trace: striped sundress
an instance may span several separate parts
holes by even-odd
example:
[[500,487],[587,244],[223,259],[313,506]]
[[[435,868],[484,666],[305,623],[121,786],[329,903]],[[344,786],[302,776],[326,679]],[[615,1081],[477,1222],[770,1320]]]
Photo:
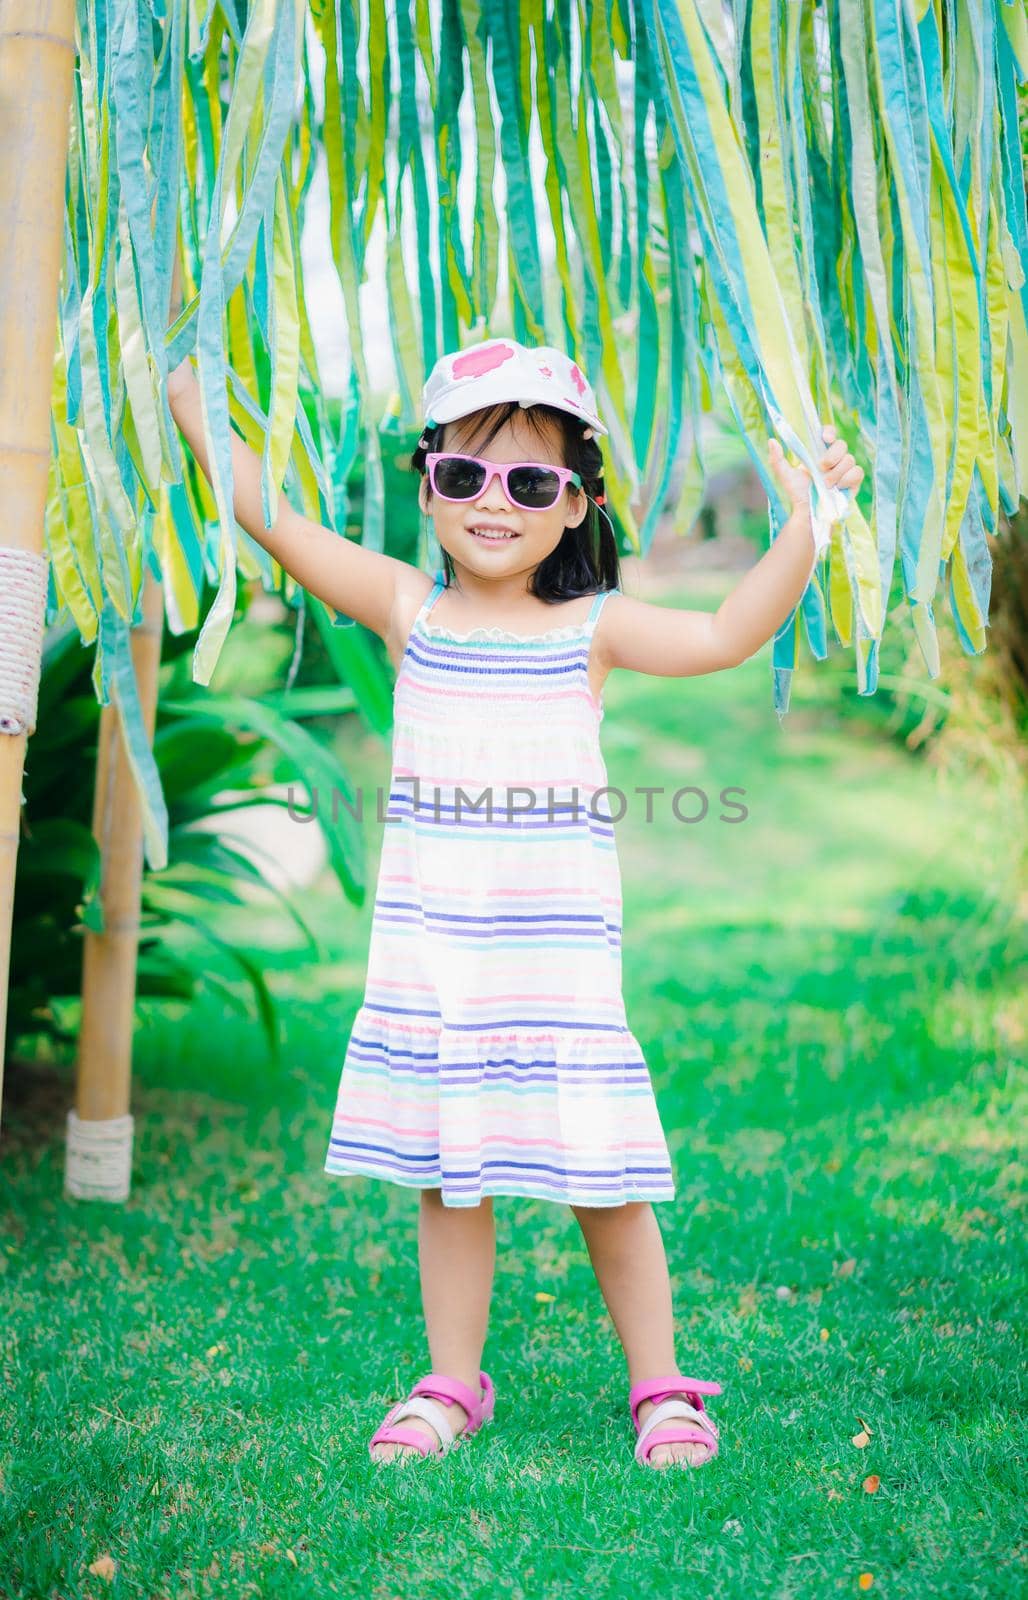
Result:
[[427,620],[445,583],[442,570],[414,620],[395,684],[392,769],[363,997],[351,1030],[341,1074],[325,1170],[441,1189],[444,1205],[475,1206],[484,1196],[508,1194],[590,1206],[674,1198],[669,1154],[644,1056],[626,1021],[621,975],[621,883],[614,831],[604,789],[608,780],[598,738],[603,712],[587,681],[591,638],[608,591],[598,593],[586,621],[529,637],[490,628],[457,635]]

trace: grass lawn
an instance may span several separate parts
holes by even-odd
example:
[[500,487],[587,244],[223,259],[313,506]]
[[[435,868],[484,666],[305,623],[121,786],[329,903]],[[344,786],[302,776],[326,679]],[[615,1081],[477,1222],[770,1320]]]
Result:
[[[366,1443],[385,1410],[427,1369],[416,1268],[415,1192],[322,1172],[343,1049],[361,993],[372,896],[357,913],[327,888],[302,897],[330,955],[318,970],[300,965],[288,925],[261,907],[218,926],[261,952],[284,1017],[284,1066],[269,1066],[257,1025],[216,1007],[140,1006],[135,1058],[133,1195],[124,1207],[69,1201],[61,1193],[69,1071],[51,1066],[11,1074],[0,1146],[0,1336],[4,1380],[0,1435],[0,1594],[6,1597],[358,1596],[442,1600],[620,1595],[971,1597],[1025,1594],[1023,1349],[1025,1260],[1017,1134],[1024,1124],[1024,938],[1016,848],[1020,797],[936,773],[860,718],[841,719],[806,670],[781,728],[770,706],[768,649],[734,673],[681,681],[612,674],[602,738],[611,782],[630,793],[618,836],[625,890],[624,980],[629,1020],[647,1055],[676,1170],[677,1200],[658,1207],[675,1285],[681,1370],[720,1381],[721,1456],[700,1471],[648,1471],[634,1464],[624,1364],[571,1212],[554,1204],[499,1198],[496,1292],[484,1364],[497,1384],[497,1421],[445,1461],[376,1467]],[[386,782],[386,750],[370,739],[347,744],[356,782]],[[693,825],[674,818],[670,792],[688,784],[707,793],[708,816]],[[745,822],[717,821],[725,786],[744,789]],[[649,824],[636,785],[664,785]],[[382,832],[368,824],[371,878]]]

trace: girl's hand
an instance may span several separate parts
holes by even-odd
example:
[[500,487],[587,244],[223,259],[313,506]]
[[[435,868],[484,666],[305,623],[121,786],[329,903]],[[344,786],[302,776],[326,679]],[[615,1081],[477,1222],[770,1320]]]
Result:
[[[789,514],[809,512],[812,476],[802,463],[794,467],[790,465],[776,437],[769,440],[770,465],[790,507]],[[823,438],[829,445],[828,453],[818,463],[828,486],[856,491],[864,477],[864,469],[857,465],[844,440],[838,437],[836,429],[828,424],[823,430]]]

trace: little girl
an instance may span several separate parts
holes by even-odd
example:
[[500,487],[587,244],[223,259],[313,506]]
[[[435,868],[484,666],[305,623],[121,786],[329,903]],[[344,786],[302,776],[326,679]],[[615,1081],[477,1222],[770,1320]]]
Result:
[[[425,428],[411,462],[445,562],[433,580],[407,564],[349,541],[297,514],[284,499],[273,529],[262,526],[259,457],[233,435],[236,518],[310,592],[380,635],[397,670],[391,780],[363,999],[348,1039],[325,1167],[330,1173],[367,1175],[419,1188],[419,1269],[431,1369],[389,1413],[368,1444],[373,1459],[438,1457],[493,1418],[493,1383],[481,1368],[495,1261],[493,1195],[532,1196],[572,1207],[627,1360],[636,1459],[644,1465],[701,1464],[718,1453],[718,1432],[703,1403],[721,1385],[681,1374],[676,1360],[669,1274],[653,1202],[675,1198],[669,1155],[644,1057],[627,1021],[621,989],[621,881],[599,737],[604,679],[613,666],[668,677],[719,671],[746,661],[786,620],[804,592],[826,530],[810,518],[808,471],[790,467],[772,440],[771,464],[793,511],[771,546],[713,614],[650,605],[621,593],[614,529],[598,520],[604,497],[595,396],[579,367],[558,350],[497,338],[440,358],[424,387]],[[207,472],[196,380],[187,361],[169,379],[169,403],[203,470]],[[864,472],[827,427],[826,483],[856,489]]]

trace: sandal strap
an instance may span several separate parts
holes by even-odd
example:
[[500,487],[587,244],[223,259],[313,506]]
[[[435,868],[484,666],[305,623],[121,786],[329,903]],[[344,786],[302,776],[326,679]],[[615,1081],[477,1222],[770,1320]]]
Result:
[[375,1433],[369,1443],[369,1450],[374,1460],[374,1446],[384,1443],[393,1443],[415,1448],[422,1456],[427,1456],[440,1454],[438,1444],[413,1428],[383,1424]]
[[700,1412],[704,1410],[703,1395],[716,1395],[722,1393],[722,1386],[715,1380],[699,1380],[681,1375],[673,1374],[668,1376],[641,1381],[630,1388],[629,1399],[633,1422],[638,1432],[639,1427],[638,1412],[640,1404],[646,1400],[660,1400],[684,1393]]
[[702,1429],[679,1425],[659,1429],[649,1435],[643,1444],[637,1444],[635,1455],[640,1462],[648,1465],[654,1451],[663,1445],[678,1444],[698,1444],[703,1446],[707,1454],[689,1464],[701,1465],[718,1454],[718,1445]]
[[635,1453],[640,1460],[647,1461],[654,1448],[661,1443],[696,1443],[704,1445],[711,1456],[717,1454],[719,1443],[717,1431],[710,1419],[702,1411],[682,1400],[671,1398],[656,1406],[640,1430]]
[[453,1445],[455,1434],[443,1408],[433,1400],[425,1397],[413,1395],[401,1404],[397,1419],[413,1416],[419,1417],[429,1423],[438,1435],[442,1453],[446,1453]]
[[[467,1413],[469,1422],[473,1423],[483,1403],[483,1395],[475,1393],[470,1386],[461,1381],[442,1374],[430,1373],[416,1383],[411,1391],[411,1396],[425,1396],[448,1403],[461,1405]],[[480,1385],[488,1394],[487,1383],[481,1383],[485,1374],[480,1374]]]

